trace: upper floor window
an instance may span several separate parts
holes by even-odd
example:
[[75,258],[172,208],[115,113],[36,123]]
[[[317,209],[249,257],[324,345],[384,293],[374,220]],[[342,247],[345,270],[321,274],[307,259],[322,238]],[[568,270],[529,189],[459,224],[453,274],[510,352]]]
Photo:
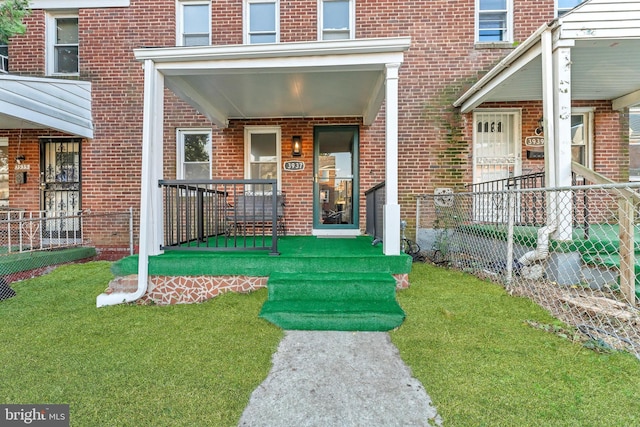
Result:
[[578,5],[585,1],[586,0],[556,0],[556,16],[560,17]]
[[354,38],[354,19],[355,15],[354,10],[354,4],[355,0],[320,0],[319,24],[321,40],[327,40],[350,39]]
[[69,14],[48,15],[47,28],[47,70],[48,74],[78,74],[79,70],[79,48],[78,25],[78,16]]
[[512,41],[512,0],[476,0],[476,42],[508,42]]
[[176,178],[190,180],[206,180],[211,179],[211,129],[178,129],[177,160],[177,167]]
[[275,43],[279,41],[279,4],[278,0],[245,0],[245,15],[244,19],[245,33],[245,43],[249,44],[270,43]]
[[210,40],[211,18],[210,1],[192,1],[184,0],[177,3],[177,46],[185,46],[210,45]]

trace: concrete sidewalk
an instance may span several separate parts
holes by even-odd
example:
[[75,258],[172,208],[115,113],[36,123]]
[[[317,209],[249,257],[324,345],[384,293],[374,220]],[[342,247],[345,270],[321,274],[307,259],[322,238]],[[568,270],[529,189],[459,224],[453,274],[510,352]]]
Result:
[[253,393],[239,423],[241,427],[364,426],[368,427],[417,426],[441,426],[442,421],[421,383],[412,377],[409,369],[400,358],[398,350],[391,342],[388,334],[383,332],[287,331],[273,358],[273,366],[267,378]]

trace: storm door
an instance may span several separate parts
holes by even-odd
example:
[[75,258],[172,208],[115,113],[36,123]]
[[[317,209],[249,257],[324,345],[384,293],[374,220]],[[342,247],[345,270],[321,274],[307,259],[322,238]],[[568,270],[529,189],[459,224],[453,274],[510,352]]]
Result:
[[[484,111],[480,110],[474,113],[474,143],[473,160],[474,164],[473,177],[473,184],[488,183],[479,190],[483,193],[474,197],[474,219],[478,221],[495,222],[499,223],[507,221],[507,199],[502,191],[508,189],[509,183],[507,179],[521,174],[521,151],[520,112],[513,110],[504,110]],[[473,187],[478,191],[478,186]]]
[[80,220],[78,216],[80,212],[81,189],[80,176],[80,140],[65,138],[41,139],[41,207],[48,219],[43,228],[45,238],[60,239],[80,239]]
[[358,126],[322,126],[314,129],[314,229],[359,229],[358,219],[359,207],[358,192]]

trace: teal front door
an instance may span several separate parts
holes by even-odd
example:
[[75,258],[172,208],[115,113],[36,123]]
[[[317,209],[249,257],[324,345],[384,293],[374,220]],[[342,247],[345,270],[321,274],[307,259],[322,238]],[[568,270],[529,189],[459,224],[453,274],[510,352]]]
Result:
[[359,135],[357,126],[318,126],[314,130],[314,228],[320,230],[353,230],[359,228],[358,171],[358,151]]

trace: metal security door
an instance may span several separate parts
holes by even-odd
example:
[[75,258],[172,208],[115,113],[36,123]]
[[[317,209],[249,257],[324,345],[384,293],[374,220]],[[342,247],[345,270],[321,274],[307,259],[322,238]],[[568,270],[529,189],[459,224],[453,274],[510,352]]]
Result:
[[47,139],[41,140],[41,168],[42,209],[47,219],[43,228],[44,238],[57,239],[64,239],[67,243],[81,237],[80,220],[78,216],[80,212],[80,140],[74,139],[62,138],[60,139]]
[[[505,190],[506,178],[521,175],[521,161],[520,142],[521,138],[520,125],[520,111],[499,110],[501,111],[474,112],[474,184],[495,181],[494,191]],[[474,217],[475,221],[503,222],[507,221],[506,198],[501,194],[484,194],[474,198]]]

